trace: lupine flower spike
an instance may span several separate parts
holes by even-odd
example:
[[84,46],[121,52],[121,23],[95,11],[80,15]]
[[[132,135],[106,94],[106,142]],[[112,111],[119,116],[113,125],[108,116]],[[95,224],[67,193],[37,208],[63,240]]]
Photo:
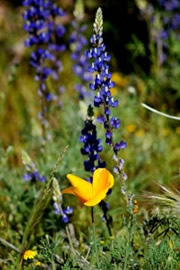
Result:
[[[47,84],[47,78],[51,77],[52,79],[57,80],[58,78],[58,73],[62,71],[62,64],[59,58],[59,53],[65,50],[65,46],[62,41],[62,38],[65,32],[65,28],[61,24],[57,24],[56,17],[62,17],[66,14],[51,0],[23,0],[22,3],[26,9],[23,14],[23,18],[25,21],[24,30],[28,32],[28,37],[25,41],[25,46],[30,47],[34,46],[34,50],[31,54],[30,60],[30,64],[36,71],[35,80],[38,81],[39,88],[38,93],[41,98],[41,104],[42,102],[41,110],[39,114],[39,118],[41,122],[43,135],[43,140],[47,137],[45,132],[48,125],[48,112],[51,101],[57,101],[59,103],[57,94],[51,92]],[[59,87],[58,91],[57,89],[58,94],[62,92],[63,87]]]
[[90,89],[97,92],[94,98],[94,107],[103,107],[104,113],[97,117],[97,121],[103,124],[105,129],[105,138],[106,136],[105,142],[112,147],[114,153],[114,157],[113,157],[116,162],[116,166],[114,168],[114,172],[121,175],[123,180],[122,191],[124,195],[126,192],[125,185],[124,181],[127,179],[127,175],[123,171],[124,160],[118,157],[118,152],[123,149],[128,145],[122,140],[117,143],[114,142],[113,133],[113,129],[119,129],[121,125],[120,120],[113,116],[111,118],[111,108],[116,108],[118,105],[118,100],[114,100],[111,94],[110,90],[114,87],[115,83],[111,80],[112,74],[109,70],[108,62],[110,61],[111,57],[107,54],[105,46],[103,42],[103,19],[102,12],[101,8],[98,8],[96,15],[94,26],[94,33],[90,41],[91,41],[93,47],[87,54],[89,59],[92,59],[92,64],[89,68],[89,71],[95,74],[94,82],[89,85]]
[[160,0],[156,2],[159,2],[161,9],[157,12],[156,8],[148,1],[144,2],[143,6],[141,2],[142,1],[137,1],[137,3],[140,9],[143,16],[147,21],[147,22],[151,24],[150,30],[151,30],[150,34],[157,47],[158,65],[160,66],[166,61],[167,61],[168,56],[169,44],[168,39],[171,37],[172,33],[175,33],[176,39],[179,38],[180,16],[179,1],[177,0]]
[[175,32],[176,34],[176,38],[179,38],[180,17],[180,8],[179,10],[180,5],[178,0],[159,0],[160,4],[161,5],[163,9],[162,15],[162,28],[160,32],[159,33],[159,39],[161,39],[162,47],[162,56],[160,60],[161,61],[161,65],[167,59],[168,43],[167,41],[170,36],[171,36],[172,32]]
[[23,178],[26,181],[36,182],[37,181],[44,182],[46,180],[45,176],[40,175],[40,174],[35,165],[32,161],[28,154],[23,150],[22,153],[22,161],[25,167],[26,172],[24,173]]
[[102,169],[96,169],[93,175],[93,179],[92,183],[90,183],[85,180],[78,177],[74,175],[70,174],[67,175],[68,180],[71,182],[72,186],[62,191],[62,194],[72,194],[78,198],[79,198],[82,203],[86,206],[87,206],[91,207],[96,205],[99,203],[105,198],[108,191],[114,184],[114,178],[112,174],[106,169]]
[[69,222],[69,214],[70,216],[73,212],[73,208],[69,206],[68,206],[65,208],[62,207],[62,195],[60,191],[59,185],[57,180],[54,176],[52,184],[53,190],[53,197],[54,205],[53,203],[54,209],[56,214],[61,216],[61,222],[66,224],[67,223]]
[[80,142],[84,144],[84,146],[81,150],[81,154],[87,156],[88,156],[88,160],[84,160],[84,166],[85,170],[90,172],[92,173],[98,168],[102,168],[106,167],[106,163],[102,161],[102,160],[99,155],[100,151],[101,153],[103,149],[101,142],[101,140],[97,137],[97,133],[96,126],[93,122],[94,120],[94,116],[93,107],[89,104],[87,118],[85,121],[85,125],[81,132],[80,141]]
[[69,41],[71,46],[72,52],[71,57],[74,62],[73,69],[74,72],[77,77],[79,77],[79,81],[75,86],[75,90],[79,92],[79,99],[83,99],[86,97],[90,97],[91,95],[87,88],[87,83],[91,81],[92,81],[92,76],[90,72],[88,70],[89,64],[89,60],[86,55],[85,53],[88,42],[84,35],[83,34],[87,27],[85,24],[81,24],[84,17],[84,8],[83,1],[81,0],[77,0],[75,5],[74,16],[75,18],[72,23],[72,26],[74,30],[70,37]]

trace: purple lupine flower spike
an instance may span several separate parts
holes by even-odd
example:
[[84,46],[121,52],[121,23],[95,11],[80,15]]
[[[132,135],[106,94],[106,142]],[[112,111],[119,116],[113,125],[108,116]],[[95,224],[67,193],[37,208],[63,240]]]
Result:
[[92,48],[87,53],[89,59],[92,59],[92,63],[90,67],[89,66],[89,71],[96,74],[93,82],[89,86],[91,90],[96,92],[94,99],[94,107],[103,107],[104,114],[100,115],[96,120],[104,125],[105,133],[105,142],[109,145],[111,145],[113,150],[116,157],[117,164],[115,169],[123,178],[125,180],[123,169],[122,162],[120,167],[119,163],[118,152],[126,147],[128,145],[122,140],[118,143],[114,143],[113,133],[113,129],[119,129],[121,125],[120,121],[117,117],[111,116],[111,109],[118,107],[118,100],[114,100],[114,99],[111,93],[111,88],[113,88],[115,84],[111,79],[112,77],[108,63],[111,59],[110,55],[106,52],[106,48],[103,42],[103,24],[102,11],[100,7],[97,11],[94,26],[94,33],[90,40],[92,44]]
[[54,211],[56,215],[60,216],[61,220],[61,222],[65,224],[69,223],[69,218],[70,216],[73,212],[73,208],[70,206],[68,206],[64,208],[62,205],[62,194],[61,194],[58,182],[56,178],[53,178],[53,184],[52,182],[53,192],[53,201],[54,201],[53,205]]
[[65,50],[65,46],[62,41],[62,38],[65,33],[65,29],[63,25],[56,23],[56,17],[62,17],[65,15],[64,11],[60,8],[51,0],[23,0],[22,3],[26,9],[23,14],[24,24],[24,30],[28,32],[28,36],[25,42],[25,46],[30,47],[34,47],[33,51],[30,58],[30,65],[36,70],[35,78],[39,86],[38,90],[38,94],[41,98],[42,106],[41,112],[39,114],[39,118],[42,124],[43,134],[46,129],[48,125],[48,119],[47,115],[49,106],[52,101],[57,100],[57,96],[49,90],[46,81],[50,77],[54,80],[58,80],[58,73],[62,71],[62,64],[58,56],[59,52]]
[[35,182],[39,181],[40,182],[44,182],[46,180],[45,176],[40,175],[40,174],[34,163],[32,161],[28,154],[24,151],[22,151],[22,160],[25,167],[25,172],[23,176],[24,181],[28,181]]
[[91,105],[89,105],[88,110],[88,116],[86,121],[85,119],[85,125],[81,132],[80,141],[80,142],[84,144],[84,146],[81,150],[82,155],[84,155],[88,156],[88,160],[85,160],[84,162],[84,166],[85,170],[90,172],[92,173],[98,168],[105,168],[106,166],[105,162],[103,162],[99,155],[100,152],[102,152],[103,148],[101,144],[101,140],[97,138],[97,133],[96,126],[93,122],[94,114],[93,109]]
[[73,68],[75,75],[79,78],[79,82],[75,84],[75,90],[79,92],[79,99],[83,99],[86,97],[90,97],[92,96],[90,91],[88,91],[87,84],[88,82],[92,81],[92,76],[88,69],[89,65],[89,60],[85,52],[86,52],[86,47],[88,43],[88,42],[84,35],[84,31],[88,28],[86,25],[82,25],[82,21],[84,16],[84,12],[83,1],[80,0],[76,2],[74,14],[75,17],[72,23],[73,31],[70,37],[69,42],[71,46],[72,52],[71,57],[74,63]]
[[160,8],[158,11],[153,6],[151,3],[147,3],[144,7],[140,7],[143,17],[147,19],[148,23],[152,24],[151,25],[150,30],[151,28],[151,36],[157,47],[158,60],[159,66],[160,66],[166,62],[168,58],[168,51],[169,47],[168,40],[172,35],[173,31],[177,39],[178,37],[179,39],[180,19],[180,4],[179,0],[159,0]]

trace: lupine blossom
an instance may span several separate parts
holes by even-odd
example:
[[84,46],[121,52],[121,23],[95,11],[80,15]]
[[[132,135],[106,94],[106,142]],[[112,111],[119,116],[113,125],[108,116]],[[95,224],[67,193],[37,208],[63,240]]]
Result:
[[55,178],[53,178],[53,201],[54,201],[53,205],[55,213],[55,214],[60,216],[61,218],[61,222],[65,224],[67,224],[69,221],[69,217],[73,212],[73,208],[69,206],[63,208],[62,203],[62,196],[57,179]]
[[116,162],[116,166],[113,171],[120,173],[125,181],[127,177],[121,168],[124,163],[119,161],[123,160],[118,158],[118,152],[126,147],[127,143],[121,140],[119,143],[115,143],[113,137],[113,129],[119,129],[121,124],[119,119],[115,117],[111,116],[111,108],[116,108],[118,105],[118,100],[114,100],[114,99],[111,93],[111,88],[115,87],[115,83],[111,80],[112,74],[109,69],[109,62],[111,58],[106,51],[106,48],[103,42],[103,24],[102,11],[100,7],[97,11],[94,26],[94,33],[91,39],[92,47],[87,54],[89,59],[92,59],[92,63],[90,67],[89,66],[89,71],[95,74],[95,78],[93,82],[89,86],[92,91],[96,91],[96,94],[94,98],[94,107],[103,107],[104,113],[97,118],[97,121],[104,124],[105,132],[105,138],[106,136],[105,142],[113,147],[114,155],[114,159]]
[[96,125],[93,123],[94,115],[92,106],[90,105],[88,109],[88,116],[86,120],[85,121],[85,125],[81,132],[80,141],[80,142],[84,144],[84,146],[81,150],[82,155],[84,155],[88,156],[88,160],[85,160],[84,163],[84,167],[86,171],[89,171],[93,173],[97,168],[104,168],[106,165],[106,163],[102,161],[99,155],[100,152],[102,152],[103,146],[102,148],[101,140],[97,138],[97,134]]
[[74,72],[77,77],[79,77],[79,82],[75,84],[75,90],[79,92],[79,97],[80,99],[84,99],[86,97],[90,97],[91,95],[87,88],[87,83],[91,81],[92,81],[92,76],[88,69],[89,65],[89,60],[86,55],[86,48],[88,44],[88,42],[84,34],[84,33],[87,28],[86,24],[82,24],[82,22],[84,15],[84,10],[82,1],[77,1],[75,8],[74,15],[75,17],[72,23],[73,31],[70,37],[69,41],[71,46],[72,52],[71,57],[74,62],[73,69]]
[[[51,0],[23,0],[22,3],[26,9],[23,14],[23,18],[25,21],[24,26],[24,30],[28,32],[28,36],[25,42],[25,46],[30,47],[34,47],[34,50],[31,54],[30,60],[30,64],[36,71],[35,80],[38,81],[39,86],[38,93],[41,98],[42,105],[41,108],[41,112],[39,113],[39,117],[41,121],[43,130],[47,128],[48,124],[47,115],[49,104],[52,100],[58,101],[58,96],[50,91],[46,83],[48,76],[56,80],[58,79],[58,73],[62,71],[62,64],[58,57],[59,53],[65,50],[65,46],[62,41],[62,38],[65,32],[64,26],[55,22],[56,17],[62,17],[65,15],[64,11],[60,8]],[[58,90],[61,92],[61,89]]]

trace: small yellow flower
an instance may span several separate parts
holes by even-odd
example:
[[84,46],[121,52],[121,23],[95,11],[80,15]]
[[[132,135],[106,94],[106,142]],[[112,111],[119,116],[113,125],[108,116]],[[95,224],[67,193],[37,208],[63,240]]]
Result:
[[105,243],[105,241],[101,240],[98,242],[102,245],[106,244]]
[[146,132],[142,129],[140,129],[136,131],[135,135],[138,137],[144,137],[145,133]]
[[37,266],[41,266],[41,262],[39,261],[37,261],[35,265]]
[[32,250],[26,250],[23,257],[25,259],[23,260],[33,259],[37,254],[37,252]]
[[141,79],[138,79],[136,83],[137,88],[139,91],[139,92],[143,93],[146,89],[146,85],[144,83]]
[[162,129],[162,136],[163,136],[165,137],[169,135],[170,131],[167,129]]
[[137,200],[134,200],[134,205],[133,212],[134,214],[138,213],[138,204]]
[[117,94],[119,90],[119,87],[123,87],[127,86],[128,82],[129,82],[128,78],[117,72],[114,72],[112,75],[112,81],[116,82],[115,83],[115,88],[114,86],[111,90],[111,93],[113,96]]
[[180,134],[180,127],[179,125],[176,129],[176,132],[179,136]]
[[117,86],[124,87],[128,84],[129,81],[127,77],[117,72],[114,72],[112,75],[112,81],[114,81]]
[[103,168],[104,169],[100,168],[96,170],[95,170],[93,174],[93,179],[92,183],[90,183],[74,175],[70,174],[67,175],[68,180],[71,182],[72,186],[62,191],[62,194],[72,194],[79,198],[81,202],[85,203],[83,204],[90,207],[93,206],[97,205],[99,202],[105,198],[108,191],[114,184],[114,178],[113,176],[107,169]]
[[136,126],[134,124],[130,124],[126,127],[129,132],[132,133],[136,130]]
[[173,241],[170,239],[169,243],[169,247],[172,249],[173,245]]
[[119,87],[114,87],[110,90],[112,95],[113,96],[117,95],[119,89],[117,88]]

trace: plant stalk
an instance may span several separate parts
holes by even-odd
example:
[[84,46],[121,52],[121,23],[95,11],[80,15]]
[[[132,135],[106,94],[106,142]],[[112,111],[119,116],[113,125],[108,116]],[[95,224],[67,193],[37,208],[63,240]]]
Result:
[[94,207],[91,207],[91,218],[92,222],[93,236],[93,249],[95,253],[96,260],[98,268],[99,269],[100,269],[100,265],[98,253],[97,241],[96,236],[95,228],[94,215]]

